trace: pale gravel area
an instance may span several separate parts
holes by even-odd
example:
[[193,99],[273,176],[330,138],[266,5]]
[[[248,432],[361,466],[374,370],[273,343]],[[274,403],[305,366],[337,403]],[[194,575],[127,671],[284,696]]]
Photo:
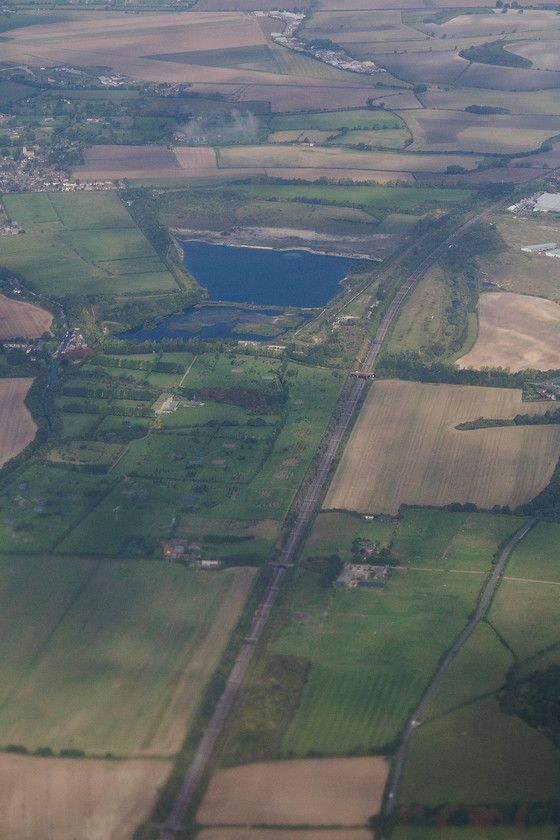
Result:
[[269,227],[250,227],[238,226],[229,230],[227,235],[216,231],[185,229],[172,229],[171,232],[180,240],[198,240],[215,244],[257,248],[284,249],[303,249],[319,253],[326,253],[359,259],[378,259],[379,250],[388,247],[396,238],[390,234],[343,236],[321,233],[311,230]]
[[213,777],[197,815],[197,821],[203,825],[287,826],[291,825],[328,826],[365,826],[372,815],[379,812],[389,768],[383,758],[361,757],[354,758],[306,759],[252,764],[220,771]]
[[458,367],[479,369],[486,366],[507,368],[514,372],[530,368],[544,370],[560,368],[560,305],[543,298],[505,292],[483,294],[479,300],[479,334],[474,346],[469,353],[457,360]]

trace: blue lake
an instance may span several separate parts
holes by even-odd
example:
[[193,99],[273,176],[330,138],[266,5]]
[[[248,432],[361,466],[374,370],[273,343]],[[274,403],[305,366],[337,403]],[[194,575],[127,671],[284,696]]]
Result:
[[[243,308],[243,303],[264,306],[311,308],[322,307],[342,291],[341,282],[357,260],[296,250],[286,251],[218,245],[197,241],[181,242],[184,252],[183,264],[199,284],[208,290],[211,301],[239,301],[240,307],[204,305],[167,317],[153,329],[141,329],[118,335],[123,339],[160,341],[164,338],[229,338],[269,341],[282,335],[289,328],[279,323],[276,331],[274,326],[278,312]],[[268,324],[266,335],[251,330],[251,325]],[[303,314],[302,321],[311,315]]]
[[183,265],[199,284],[207,289],[212,300],[250,303],[260,305],[291,306],[309,308],[322,307],[343,290],[340,283],[357,260],[349,258],[313,253],[302,250],[279,251],[270,249],[252,248],[219,245],[198,241],[180,242],[184,252]]

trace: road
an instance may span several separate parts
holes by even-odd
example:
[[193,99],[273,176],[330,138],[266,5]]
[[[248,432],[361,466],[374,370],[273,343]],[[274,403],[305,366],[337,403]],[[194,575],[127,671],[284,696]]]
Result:
[[421,723],[421,717],[449,666],[481,620],[485,615],[506,562],[514,549],[536,523],[538,518],[532,518],[515,533],[502,552],[481,597],[476,612],[467,624],[452,646],[445,655],[425,692],[407,724],[403,733],[399,749],[396,755],[391,777],[387,791],[384,812],[388,816],[394,809],[400,784],[404,762],[412,733]]
[[[175,840],[176,835],[184,826],[185,820],[194,792],[201,781],[217,739],[223,727],[240,685],[268,619],[286,572],[286,567],[292,563],[300,543],[311,521],[341,443],[348,429],[368,380],[357,377],[343,408],[325,453],[322,457],[315,476],[312,480],[280,556],[280,562],[274,567],[271,579],[264,596],[254,615],[251,629],[244,641],[224,690],[175,800],[168,818],[160,830],[159,840]],[[431,252],[407,279],[390,303],[360,368],[365,375],[372,373],[383,342],[408,294],[429,267],[472,226],[489,213],[493,212],[502,202],[497,202],[471,218]]]

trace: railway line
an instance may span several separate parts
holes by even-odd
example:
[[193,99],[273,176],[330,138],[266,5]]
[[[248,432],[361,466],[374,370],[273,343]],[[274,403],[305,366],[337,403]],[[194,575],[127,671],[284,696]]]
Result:
[[279,563],[274,566],[269,584],[261,601],[254,614],[250,631],[244,640],[229,678],[212,717],[174,802],[168,818],[160,829],[159,840],[173,840],[184,827],[185,819],[195,792],[203,777],[213,749],[225,723],[227,717],[277,598],[288,567],[292,563],[302,539],[311,521],[342,441],[347,432],[367,383],[367,376],[372,374],[380,351],[387,334],[407,296],[428,268],[471,227],[498,207],[501,202],[497,202],[471,218],[432,251],[409,276],[393,298],[379,326],[363,361],[360,372],[363,376],[357,376],[344,405],[326,450],[305,496],[281,553]]

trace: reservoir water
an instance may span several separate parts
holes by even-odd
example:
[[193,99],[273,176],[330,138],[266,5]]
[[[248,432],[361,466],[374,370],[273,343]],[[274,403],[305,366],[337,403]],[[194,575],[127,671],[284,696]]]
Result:
[[184,251],[183,264],[199,285],[207,288],[212,300],[251,303],[261,305],[293,306],[308,308],[322,307],[341,291],[341,282],[356,261],[350,258],[314,253],[303,250],[280,251],[276,250],[218,245],[194,240],[180,243]]
[[238,302],[238,306],[203,305],[167,317],[153,329],[141,329],[120,334],[119,339],[160,341],[164,338],[234,338],[267,341],[278,337],[311,316],[309,312],[287,320],[273,310],[256,310],[249,305],[306,308],[323,307],[342,290],[341,282],[357,260],[301,250],[283,251],[212,244],[196,240],[182,242],[185,267],[200,285],[208,290],[210,301]]

